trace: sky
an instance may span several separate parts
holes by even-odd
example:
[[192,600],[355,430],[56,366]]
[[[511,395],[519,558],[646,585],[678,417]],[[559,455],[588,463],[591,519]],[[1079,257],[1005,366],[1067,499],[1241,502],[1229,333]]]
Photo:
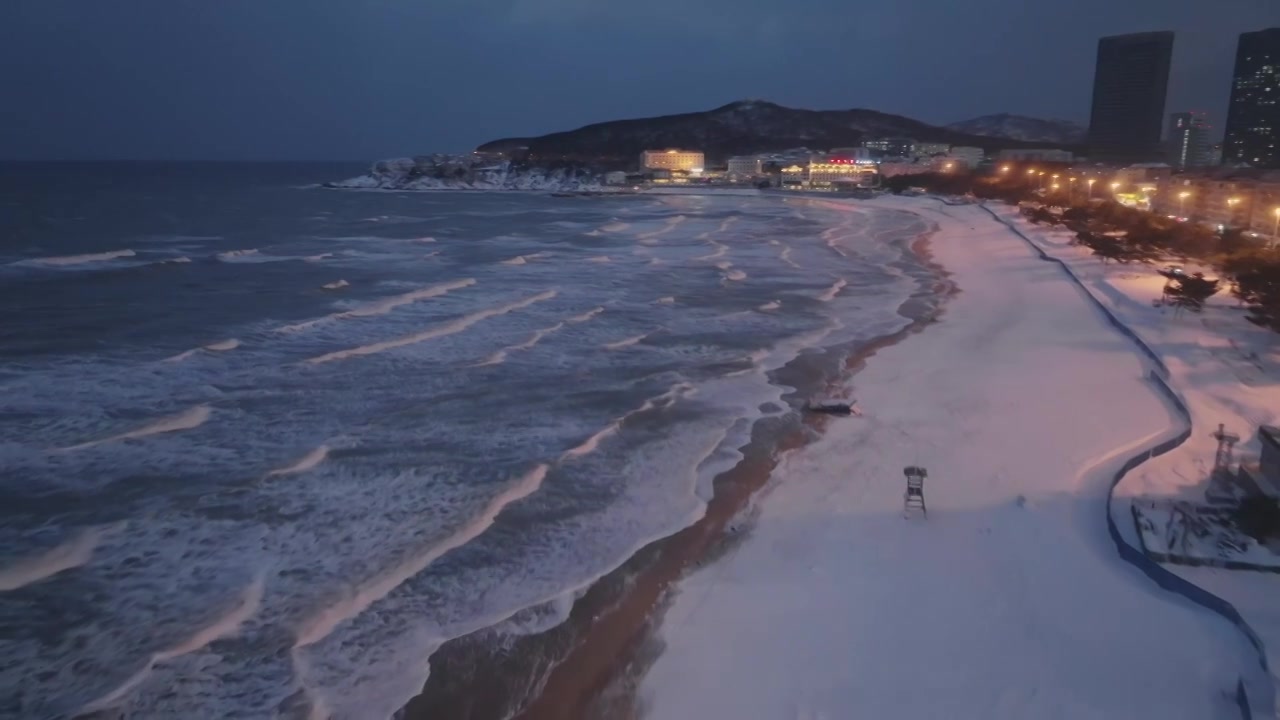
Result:
[[1280,24],[1280,0],[875,0],[231,0],[1,0],[0,16],[0,159],[41,160],[368,160],[430,152],[464,151],[498,137],[535,135],[607,120],[703,110],[746,97],[813,109],[870,108],[940,124],[1000,111],[1087,122],[1097,38],[1105,35],[1154,30],[1177,32],[1167,111],[1205,110],[1220,131],[1225,113],[1237,34]]

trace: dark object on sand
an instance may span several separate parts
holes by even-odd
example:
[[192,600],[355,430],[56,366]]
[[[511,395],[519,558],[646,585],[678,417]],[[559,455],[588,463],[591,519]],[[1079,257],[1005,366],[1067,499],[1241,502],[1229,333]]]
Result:
[[804,409],[809,412],[814,412],[842,416],[861,415],[860,411],[851,403],[832,401],[821,401],[816,403],[812,402],[807,403]]
[[923,516],[927,518],[927,511],[923,495],[923,482],[927,475],[927,469],[917,466],[909,466],[904,468],[904,474],[907,480],[907,486],[904,496],[904,517],[908,516],[912,508],[919,509]]

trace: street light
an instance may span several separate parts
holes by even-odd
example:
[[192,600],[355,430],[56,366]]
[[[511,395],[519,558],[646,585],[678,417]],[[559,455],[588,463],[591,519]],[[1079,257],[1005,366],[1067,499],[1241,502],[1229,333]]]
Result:
[[1009,165],[1005,165],[1001,167],[1000,172],[1003,173],[1008,173],[1011,169]]
[[[1180,202],[1179,211],[1179,218],[1185,218],[1185,200],[1191,193],[1188,191],[1181,191],[1178,196]],[[1276,217],[1280,218],[1280,213],[1278,213]]]
[[1272,240],[1273,244],[1280,235],[1280,206],[1278,206],[1274,210],[1275,224],[1273,228]]
[[1093,178],[1089,178],[1087,181],[1088,191],[1088,198],[1091,202],[1092,196],[1092,190],[1093,186],[1096,181],[1097,180]]

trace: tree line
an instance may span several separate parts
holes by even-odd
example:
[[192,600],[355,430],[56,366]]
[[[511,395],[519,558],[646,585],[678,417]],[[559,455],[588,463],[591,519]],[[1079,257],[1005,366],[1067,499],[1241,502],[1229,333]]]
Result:
[[1198,312],[1209,298],[1225,285],[1247,308],[1249,321],[1280,332],[1280,249],[1249,237],[1240,228],[1228,228],[1220,233],[1198,223],[1183,222],[1120,204],[1110,199],[1088,199],[1083,188],[1042,194],[1035,182],[1023,177],[982,176],[962,173],[926,173],[885,178],[883,187],[898,194],[914,186],[939,194],[972,196],[979,199],[1002,201],[1012,205],[1031,203],[1022,212],[1032,223],[1066,228],[1076,234],[1073,242],[1086,247],[1104,263],[1149,263],[1172,260],[1193,261],[1215,268],[1221,279],[1215,280],[1193,275],[1167,274],[1166,300],[1176,308]]

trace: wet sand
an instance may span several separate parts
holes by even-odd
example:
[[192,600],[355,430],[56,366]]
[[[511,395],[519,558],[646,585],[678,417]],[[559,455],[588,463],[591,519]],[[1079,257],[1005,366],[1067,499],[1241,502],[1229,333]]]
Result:
[[[538,635],[510,637],[485,629],[445,644],[431,658],[432,673],[422,693],[404,708],[404,719],[494,720],[511,717],[527,720],[564,720],[576,718],[632,719],[643,715],[632,690],[659,648],[651,630],[661,622],[663,600],[688,570],[697,568],[732,550],[734,543],[749,532],[752,501],[767,494],[768,481],[782,454],[804,446],[823,432],[829,422],[858,422],[857,418],[837,419],[821,414],[806,413],[757,421],[741,462],[714,480],[714,494],[701,521],[643,548],[619,568],[593,585],[575,604],[567,622]],[[874,340],[847,357],[841,372],[826,383],[814,379],[831,376],[815,367],[836,352],[802,357],[777,372],[776,381],[798,388],[784,399],[795,408],[817,394],[836,398],[849,391],[851,377],[877,352],[937,322],[949,297],[958,291],[946,271],[933,260],[929,245],[930,230],[909,245],[929,275],[917,277],[923,286],[900,306],[899,312],[912,321],[902,331]]]

